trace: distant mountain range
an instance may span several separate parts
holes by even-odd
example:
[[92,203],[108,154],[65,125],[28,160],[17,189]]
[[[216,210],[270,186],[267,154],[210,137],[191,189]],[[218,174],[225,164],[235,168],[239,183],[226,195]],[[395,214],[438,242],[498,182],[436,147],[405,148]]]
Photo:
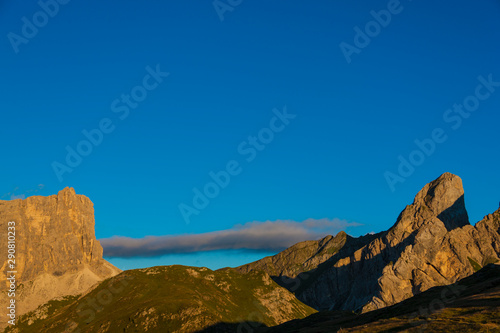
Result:
[[[122,272],[102,259],[102,249],[95,238],[92,203],[86,197],[76,195],[73,189],[65,189],[56,196],[29,198],[25,200],[0,201],[1,228],[9,220],[19,221],[19,243],[24,245],[19,277],[21,284],[19,314],[23,314],[16,327],[8,327],[7,332],[308,332],[363,331],[367,332],[436,329],[443,325],[456,324],[458,332],[469,325],[475,332],[500,330],[499,267],[495,265],[500,257],[500,210],[488,215],[474,226],[470,225],[465,205],[462,181],[458,176],[446,173],[422,189],[416,196],[414,202],[402,211],[393,227],[381,233],[354,238],[343,232],[315,241],[301,242],[276,255],[240,267],[217,270],[179,266],[156,267]],[[2,284],[0,301],[6,301],[6,290]],[[453,315],[457,316],[466,324],[452,323]],[[4,247],[5,240],[1,239],[0,246]]]

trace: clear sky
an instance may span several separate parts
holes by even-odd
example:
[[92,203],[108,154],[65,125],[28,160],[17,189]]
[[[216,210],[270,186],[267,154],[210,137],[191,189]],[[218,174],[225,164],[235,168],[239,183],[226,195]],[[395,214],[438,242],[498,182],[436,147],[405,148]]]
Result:
[[[100,240],[116,236],[138,238],[160,236],[154,241],[172,243],[153,257],[111,258],[121,269],[173,263],[218,267],[241,264],[278,251],[282,244],[249,244],[256,240],[247,234],[270,234],[269,243],[277,232],[293,240],[345,230],[355,236],[388,229],[421,187],[448,170],[464,180],[467,206],[472,224],[498,208],[500,199],[499,154],[500,130],[500,2],[495,0],[442,2],[418,0],[386,1],[256,1],[93,1],[44,0],[28,2],[0,1],[0,98],[3,160],[0,164],[2,199],[54,194],[68,185],[95,202],[96,234]],[[213,182],[211,172],[219,175],[219,186],[208,185],[210,198],[202,199],[193,192]],[[189,243],[210,240],[203,246]]]

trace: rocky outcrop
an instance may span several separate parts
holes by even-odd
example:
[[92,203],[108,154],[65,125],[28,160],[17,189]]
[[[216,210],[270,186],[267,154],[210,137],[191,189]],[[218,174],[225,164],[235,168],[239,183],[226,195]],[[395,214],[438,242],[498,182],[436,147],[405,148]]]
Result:
[[[7,222],[12,221],[16,222],[16,263],[18,291],[16,296],[18,315],[32,310],[51,299],[63,296],[80,294],[104,279],[117,275],[121,271],[102,258],[102,247],[95,237],[93,204],[87,197],[76,194],[73,188],[66,188],[57,195],[46,197],[35,196],[24,200],[0,201],[0,228],[3,234],[7,232]],[[0,279],[6,282],[7,260],[7,237],[1,237],[0,242],[0,260],[1,266]],[[1,304],[6,304],[6,284],[2,282],[0,292]]]
[[[500,254],[499,211],[487,216],[475,226],[470,225],[465,207],[464,194],[461,178],[446,172],[439,178],[425,186],[416,196],[413,203],[402,211],[393,227],[385,232],[375,235],[371,239],[366,236],[357,239],[347,236],[343,245],[336,253],[321,257],[321,262],[311,271],[309,265],[303,265],[301,269],[290,270],[285,263],[279,271],[273,270],[258,262],[239,268],[247,271],[260,268],[272,275],[275,280],[288,281],[288,288],[295,293],[301,301],[319,310],[344,310],[364,312],[392,305],[435,286],[447,285],[472,274],[486,264],[497,262]],[[284,256],[279,255],[266,261],[273,262]],[[298,263],[293,262],[294,267],[301,267]],[[291,253],[286,257],[294,257]]]

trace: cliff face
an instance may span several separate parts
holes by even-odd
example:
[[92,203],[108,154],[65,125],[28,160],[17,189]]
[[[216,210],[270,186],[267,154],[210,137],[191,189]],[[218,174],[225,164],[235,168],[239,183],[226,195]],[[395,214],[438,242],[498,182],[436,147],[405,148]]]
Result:
[[[323,256],[314,268],[306,262],[298,263],[286,259],[298,256],[290,254],[280,254],[267,260],[267,264],[261,261],[238,268],[246,272],[257,268],[270,273],[276,281],[294,281],[283,285],[295,293],[300,300],[318,310],[344,310],[364,312],[392,305],[435,286],[447,285],[472,274],[478,269],[487,264],[497,262],[500,254],[500,237],[499,232],[500,210],[488,216],[474,226],[470,225],[465,207],[463,186],[460,177],[447,173],[425,186],[416,196],[414,202],[403,210],[393,227],[387,231],[370,237],[352,238],[347,236],[338,251],[333,251],[327,256]],[[277,260],[281,268],[278,272],[274,268]]]
[[[6,234],[8,221],[16,221],[16,264],[18,289],[17,298],[18,307],[17,311],[18,315],[34,309],[49,300],[61,296],[78,294],[87,290],[100,281],[117,274],[121,271],[102,259],[102,247],[96,239],[94,229],[94,215],[93,204],[86,196],[76,195],[74,189],[66,188],[57,195],[46,197],[31,197],[24,200],[0,201],[0,227],[2,234]],[[1,271],[0,276],[2,281],[6,281],[7,261],[7,237],[1,237],[0,242],[0,248],[5,250],[0,252]],[[5,299],[6,283],[1,283],[0,288],[2,303]]]

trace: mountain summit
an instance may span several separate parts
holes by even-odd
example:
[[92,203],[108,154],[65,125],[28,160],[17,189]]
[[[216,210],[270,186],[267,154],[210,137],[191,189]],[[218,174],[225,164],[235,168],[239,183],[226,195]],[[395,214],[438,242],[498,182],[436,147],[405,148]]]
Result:
[[415,197],[413,204],[409,206],[402,212],[393,228],[394,231],[410,233],[418,229],[425,223],[442,223],[448,231],[470,224],[467,212],[465,207],[464,192],[462,181],[459,177],[450,173],[445,173],[437,179],[426,185]]

